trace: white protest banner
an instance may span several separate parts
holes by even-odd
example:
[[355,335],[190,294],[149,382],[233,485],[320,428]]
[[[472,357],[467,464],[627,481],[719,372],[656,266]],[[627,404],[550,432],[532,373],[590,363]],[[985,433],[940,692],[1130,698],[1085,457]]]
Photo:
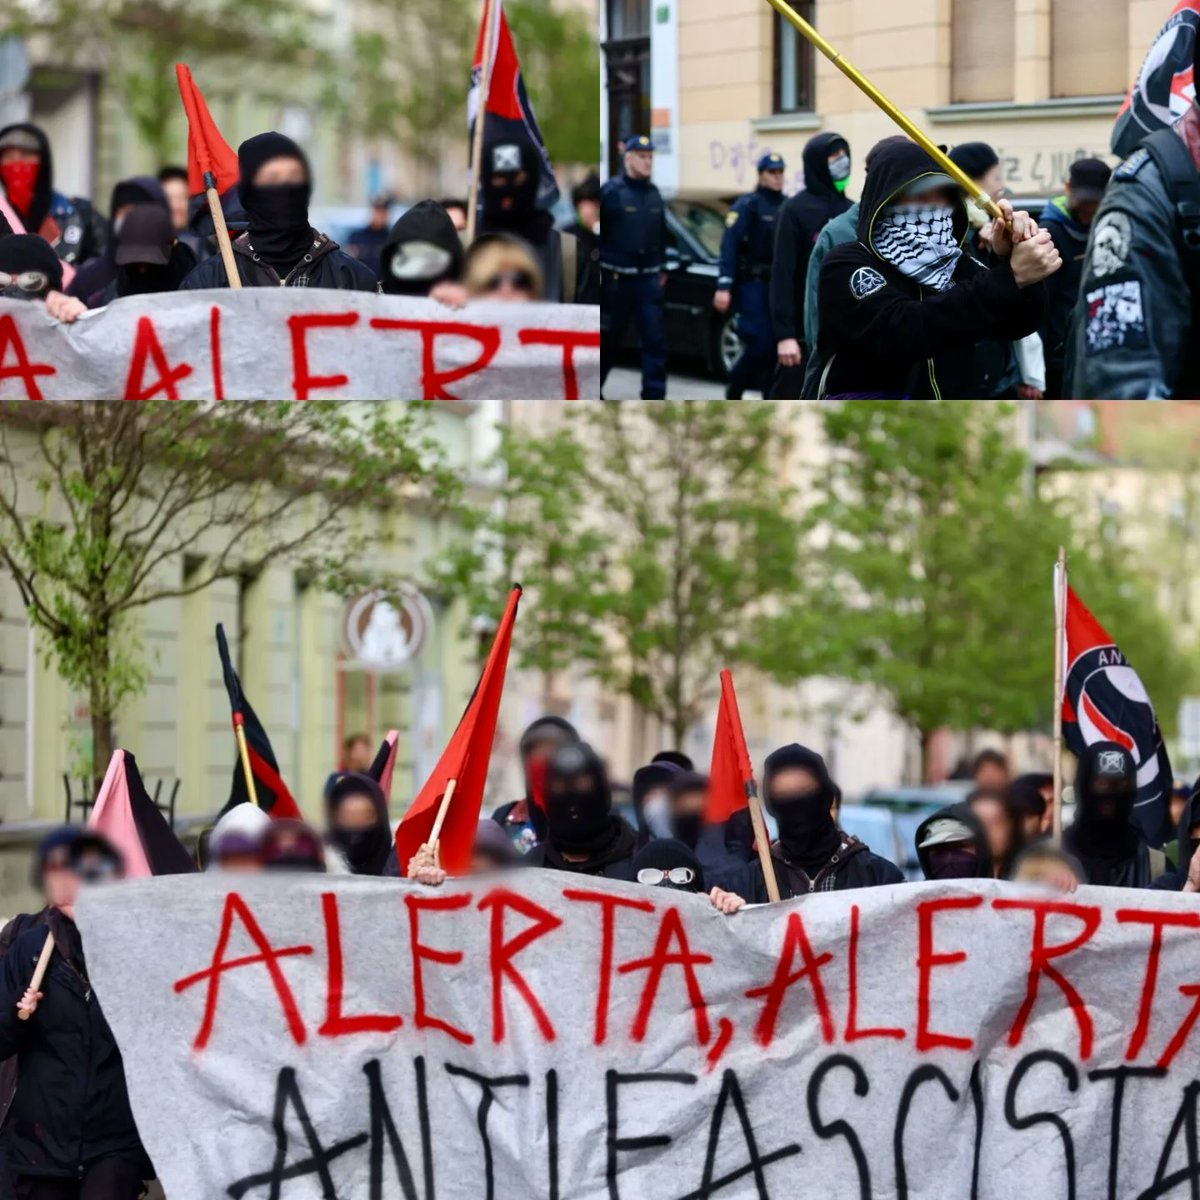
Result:
[[1200,1176],[1197,1130],[1200,907],[1187,895],[1093,888],[1065,898],[994,883],[908,885],[824,895],[723,917],[698,896],[531,870],[432,890],[398,881],[316,877],[167,877],[93,889],[77,910],[91,978],[122,1050],[135,1116],[170,1200],[274,1197],[280,1200],[698,1200],[705,1197],[852,1200],[1146,1200],[1194,1197]]
[[586,399],[599,397],[599,306],[477,302],[457,311],[432,301],[319,289],[245,289],[177,293],[121,299],[66,326],[52,319],[42,304],[0,299],[0,400],[287,399],[401,400]]

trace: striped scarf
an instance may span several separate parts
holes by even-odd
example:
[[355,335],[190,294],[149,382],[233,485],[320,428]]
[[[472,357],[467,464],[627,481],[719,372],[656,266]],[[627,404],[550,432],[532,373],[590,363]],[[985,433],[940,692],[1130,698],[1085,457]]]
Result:
[[943,205],[896,204],[886,207],[878,218],[872,239],[874,251],[904,274],[923,286],[940,292],[948,287],[962,251],[956,243],[953,228],[953,208]]

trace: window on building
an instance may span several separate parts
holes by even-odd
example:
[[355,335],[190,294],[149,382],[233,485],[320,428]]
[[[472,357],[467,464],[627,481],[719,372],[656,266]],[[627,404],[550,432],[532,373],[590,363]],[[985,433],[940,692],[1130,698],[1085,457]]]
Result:
[[[782,16],[775,14],[774,55],[774,112],[781,113],[815,110],[815,51],[809,42]],[[791,5],[809,24],[814,22],[814,3],[810,0]]]
[[1015,0],[952,0],[951,77],[952,101],[956,103],[980,103],[1012,100],[1014,95],[1015,16]]
[[650,36],[650,0],[608,0],[607,12],[608,18],[608,40],[615,41]]
[[1055,0],[1051,7],[1052,16],[1051,91],[1053,97],[1073,97],[1124,93],[1128,86],[1128,33],[1126,0]]

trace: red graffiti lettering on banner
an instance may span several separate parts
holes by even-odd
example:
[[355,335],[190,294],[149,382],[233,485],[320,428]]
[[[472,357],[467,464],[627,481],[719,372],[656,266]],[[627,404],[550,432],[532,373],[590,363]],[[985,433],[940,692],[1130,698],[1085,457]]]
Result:
[[311,375],[306,334],[313,329],[350,328],[359,322],[359,315],[356,311],[332,314],[308,314],[294,315],[288,318],[293,360],[293,389],[296,399],[301,401],[309,399],[314,390],[341,388],[350,381],[346,374],[324,375]]
[[[623,974],[646,969],[647,977],[631,1030],[633,1040],[639,1042],[644,1040],[664,972],[669,965],[682,967],[689,1002],[693,1011],[698,1044],[707,1045],[710,1035],[707,1007],[695,970],[696,966],[712,964],[712,956],[693,952],[690,947],[679,911],[670,907],[663,915],[654,947],[649,957],[622,964],[617,972]],[[672,942],[677,946],[678,950],[671,950]]]
[[[479,326],[458,322],[411,321],[386,318],[373,318],[370,323],[372,328],[380,330],[405,330],[419,333],[422,339],[422,357],[421,400],[456,400],[459,398],[446,390],[447,385],[482,371],[491,363],[501,345],[501,329],[495,326]],[[482,348],[478,357],[467,365],[439,371],[436,362],[435,347],[438,335],[464,337],[474,339]]]
[[321,897],[327,949],[326,1017],[317,1034],[331,1038],[366,1032],[392,1032],[404,1024],[399,1014],[367,1014],[346,1016],[343,1011],[344,993],[344,961],[337,898],[334,893],[323,893]]
[[857,1025],[859,988],[858,983],[858,953],[860,910],[859,905],[852,905],[850,912],[850,925],[848,951],[848,1008],[844,1039],[847,1044],[866,1039],[877,1038],[903,1040],[906,1035],[904,1029],[891,1027],[880,1027],[859,1029]]
[[410,926],[410,943],[413,978],[414,1006],[414,1023],[417,1029],[437,1029],[464,1045],[472,1045],[475,1039],[472,1035],[429,1013],[426,1007],[422,962],[430,962],[446,965],[456,965],[463,960],[463,952],[459,950],[447,951],[426,946],[420,942],[420,912],[455,912],[471,905],[471,897],[468,893],[448,896],[429,897],[406,894],[404,901],[408,909]]
[[1200,913],[1151,910],[1121,909],[1115,913],[1118,923],[1150,925],[1152,929],[1151,941],[1147,957],[1137,1021],[1126,1050],[1125,1061],[1134,1061],[1140,1053],[1148,1036],[1157,984],[1164,928],[1200,928]]
[[[26,399],[40,402],[44,397],[37,383],[37,376],[51,376],[57,373],[56,368],[47,364],[31,362],[27,353],[14,319],[11,315],[6,314],[0,318],[0,383],[7,379],[18,378],[24,380]],[[15,359],[15,366],[7,365],[10,345]]]
[[916,964],[918,971],[918,1024],[915,1042],[918,1051],[926,1052],[939,1046],[966,1051],[972,1050],[974,1043],[972,1039],[938,1032],[930,1029],[931,977],[933,969],[965,963],[968,957],[966,951],[935,952],[933,937],[933,918],[938,912],[977,909],[983,902],[983,896],[949,897],[917,904],[918,926],[918,955]]
[[[802,979],[807,979],[820,1023],[823,1041],[830,1044],[834,1038],[834,1026],[820,969],[833,960],[832,952],[815,955],[799,912],[793,912],[789,916],[773,979],[770,984],[745,992],[747,998],[765,997],[765,1002],[754,1031],[755,1040],[765,1048],[772,1043],[778,1018],[789,989]],[[801,960],[801,968],[792,970],[797,954]]]
[[600,332],[580,332],[563,330],[525,329],[518,332],[518,337],[521,345],[538,345],[561,346],[563,355],[564,399],[570,401],[579,400],[578,376],[575,365],[574,353],[577,348],[598,348],[602,342]]
[[[161,392],[169,400],[180,399],[176,385],[194,372],[192,366],[184,362],[172,369],[161,344],[152,318],[143,315],[138,321],[124,393],[125,400],[139,401],[152,399]],[[151,387],[145,377],[148,360],[152,363],[158,376]]]

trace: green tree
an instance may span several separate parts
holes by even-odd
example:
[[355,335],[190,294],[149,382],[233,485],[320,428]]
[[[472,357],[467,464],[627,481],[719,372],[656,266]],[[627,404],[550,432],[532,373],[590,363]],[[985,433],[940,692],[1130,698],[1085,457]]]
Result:
[[[797,628],[808,620],[796,599],[804,592],[802,543],[807,529],[794,489],[784,480],[791,443],[786,414],[776,405],[667,403],[650,406],[587,406],[568,411],[560,426],[543,433],[509,427],[498,456],[503,476],[496,505],[474,511],[470,541],[446,555],[439,578],[468,595],[473,615],[497,616],[508,580],[527,586],[526,615],[516,628],[516,647],[522,665],[550,673],[574,664],[631,699],[682,738],[714,700],[721,667],[750,663],[777,679],[791,681],[811,668],[808,644]],[[779,615],[789,601],[790,617]]]
[[187,403],[54,405],[0,405],[0,561],[14,578],[32,625],[44,635],[43,645],[62,678],[88,699],[93,737],[93,769],[102,773],[113,749],[115,717],[122,701],[143,691],[147,676],[138,635],[137,613],[153,602],[195,594],[222,579],[251,577],[272,561],[289,560],[316,585],[344,592],[357,581],[367,534],[363,519],[371,509],[384,514],[419,496],[441,506],[451,502],[456,488],[428,431],[425,407],[269,404],[206,406]]
[[937,402],[914,405],[858,401],[827,409],[823,423],[834,454],[815,510],[829,539],[822,556],[829,582],[820,611],[842,674],[878,688],[921,739],[923,769],[933,733],[940,728],[1012,731],[1049,726],[1053,708],[1053,641],[1052,568],[1060,543],[1069,549],[1071,576],[1080,594],[1121,645],[1161,707],[1176,697],[1192,660],[1173,643],[1170,628],[1128,556],[1118,552],[1112,530],[1098,525],[1069,500],[1039,497],[1027,456],[1014,443],[1014,413],[1008,405]]

